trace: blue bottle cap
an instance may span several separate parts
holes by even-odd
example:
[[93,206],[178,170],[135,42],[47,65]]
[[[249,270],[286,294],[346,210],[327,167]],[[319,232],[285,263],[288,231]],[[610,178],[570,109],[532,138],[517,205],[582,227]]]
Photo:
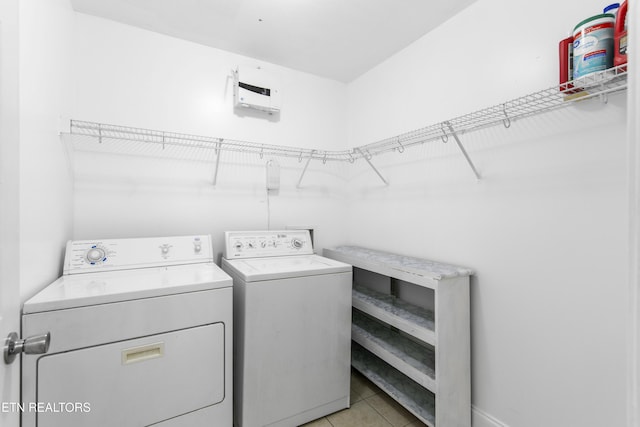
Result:
[[607,6],[603,9],[603,13],[609,13],[607,12],[614,10],[612,9],[616,9],[620,7],[620,3],[614,3]]

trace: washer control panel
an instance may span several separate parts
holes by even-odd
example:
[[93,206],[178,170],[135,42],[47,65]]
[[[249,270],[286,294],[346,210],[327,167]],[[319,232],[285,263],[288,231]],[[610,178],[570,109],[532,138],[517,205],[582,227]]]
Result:
[[130,239],[113,239],[69,241],[66,247],[63,275],[91,272],[176,265],[206,262],[214,262],[210,235],[184,236]]
[[283,230],[279,231],[255,231],[225,232],[225,245],[224,258],[229,259],[250,258],[313,254],[313,248],[308,230]]

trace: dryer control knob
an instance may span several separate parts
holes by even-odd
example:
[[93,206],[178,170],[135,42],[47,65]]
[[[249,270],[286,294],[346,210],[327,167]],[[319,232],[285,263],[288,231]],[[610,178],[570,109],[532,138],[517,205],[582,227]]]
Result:
[[101,262],[105,257],[106,255],[105,250],[99,247],[92,247],[85,253],[85,257],[88,262],[91,263]]

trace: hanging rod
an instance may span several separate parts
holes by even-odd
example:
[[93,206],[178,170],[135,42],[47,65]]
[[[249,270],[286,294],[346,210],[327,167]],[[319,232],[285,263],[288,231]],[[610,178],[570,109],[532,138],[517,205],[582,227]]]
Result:
[[567,106],[575,102],[600,96],[606,99],[607,94],[625,90],[627,86],[627,66],[623,65],[583,77],[579,82],[573,81],[546,89],[448,120],[348,150],[323,150],[257,143],[230,139],[201,136],[73,120],[70,124],[70,134],[94,137],[100,142],[107,140],[118,140],[216,150],[219,157],[220,151],[231,151],[273,156],[297,158],[301,163],[303,159],[326,162],[368,160],[377,155],[390,152],[403,153],[407,148],[427,142],[439,140],[446,141],[454,128],[457,135],[467,132],[501,124],[508,128],[515,119],[531,116]]

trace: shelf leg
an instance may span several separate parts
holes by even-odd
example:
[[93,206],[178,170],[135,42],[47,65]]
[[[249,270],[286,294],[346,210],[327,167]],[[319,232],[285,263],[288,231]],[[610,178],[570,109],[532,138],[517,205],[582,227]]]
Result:
[[477,179],[480,180],[481,178],[478,172],[461,142],[450,122],[446,122],[446,124],[457,145],[461,151],[472,170]]
[[216,159],[214,172],[213,181],[213,186],[216,186],[217,182],[217,176],[219,168],[219,163],[221,155],[221,143],[217,142],[219,143],[216,143],[216,154],[217,152]]
[[364,159],[370,166],[384,183],[385,185],[389,185],[388,181],[386,180],[372,163],[370,160],[370,154],[369,156],[364,154],[359,147],[355,149],[361,154]]
[[312,151],[309,157],[306,162],[296,186],[296,188],[300,188],[302,180],[306,172],[310,162],[312,160],[313,154],[314,154],[316,150],[312,150]]

